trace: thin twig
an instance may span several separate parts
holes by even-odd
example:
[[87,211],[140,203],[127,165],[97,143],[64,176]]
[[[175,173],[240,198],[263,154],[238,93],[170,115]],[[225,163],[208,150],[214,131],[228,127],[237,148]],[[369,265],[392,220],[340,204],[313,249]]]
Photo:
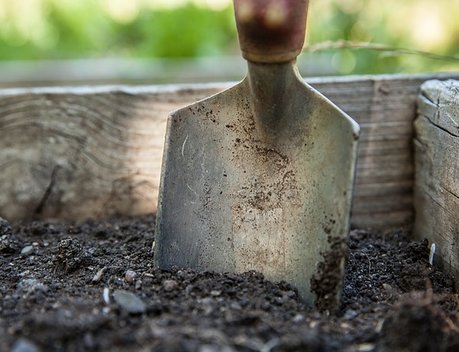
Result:
[[413,49],[396,47],[384,44],[367,42],[363,42],[342,40],[336,41],[326,41],[306,46],[302,51],[311,53],[329,50],[338,49],[367,50],[379,51],[391,56],[410,55],[421,56],[429,59],[445,61],[459,61],[459,55],[444,55]]
[[50,178],[50,181],[40,201],[35,209],[34,214],[39,216],[42,212],[48,200],[48,199],[52,192],[57,178],[57,174],[61,166],[57,165],[53,168]]
[[368,274],[370,277],[371,273],[371,261],[370,257],[366,254],[364,255],[367,257],[368,261]]

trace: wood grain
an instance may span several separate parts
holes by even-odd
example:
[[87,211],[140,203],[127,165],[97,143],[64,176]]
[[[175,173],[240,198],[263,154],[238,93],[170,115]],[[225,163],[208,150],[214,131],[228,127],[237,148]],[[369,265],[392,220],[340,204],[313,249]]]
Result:
[[[229,87],[232,83],[219,84],[166,86],[17,89],[0,90],[0,216],[10,219],[41,218],[81,219],[89,217],[104,217],[116,214],[141,214],[155,211],[166,119],[169,112]],[[422,81],[441,76],[421,75],[417,76],[382,76],[308,79],[309,83],[328,97],[360,123],[362,128],[352,220],[352,226],[382,228],[402,226],[411,223],[413,215],[412,197],[413,183],[412,122],[416,115],[416,95]]]
[[415,122],[416,137],[415,142],[415,157],[416,166],[415,189],[415,204],[416,214],[414,232],[420,238],[428,238],[430,242],[436,244],[436,258],[441,259],[440,264],[454,273],[459,280],[459,81],[450,80],[446,81],[432,80],[422,85],[421,94],[418,99],[419,103],[418,117]]
[[[316,81],[309,82],[355,119],[361,126],[361,134],[352,219],[352,225],[356,227],[367,227],[380,229],[403,226],[409,224],[413,221],[413,190],[414,164],[412,143],[413,133],[413,124],[416,114],[416,98],[420,85],[432,76],[424,75],[396,76],[379,76],[355,78],[328,79],[322,82]],[[447,76],[439,76],[436,78],[447,78]]]

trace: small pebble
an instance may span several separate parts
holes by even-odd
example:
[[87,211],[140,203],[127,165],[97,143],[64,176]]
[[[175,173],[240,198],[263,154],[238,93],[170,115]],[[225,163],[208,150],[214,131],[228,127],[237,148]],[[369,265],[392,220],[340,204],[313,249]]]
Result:
[[40,351],[38,347],[31,341],[27,339],[23,338],[19,338],[14,344],[11,349],[11,352],[38,352]]
[[175,289],[178,285],[178,283],[174,280],[166,280],[164,281],[163,282],[163,287],[165,291],[171,291]]
[[194,286],[190,284],[191,285],[187,285],[185,289],[185,292],[187,296],[191,294],[195,287]]
[[358,312],[352,309],[350,309],[346,311],[344,315],[344,318],[348,320],[351,320],[358,316]]
[[106,267],[104,267],[101,269],[96,273],[92,279],[92,282],[96,283],[100,281],[102,277],[104,272],[106,269]]
[[122,309],[127,312],[131,314],[140,314],[146,312],[146,306],[144,302],[135,294],[128,291],[122,290],[114,290],[113,297],[115,301],[120,307]]
[[21,255],[26,256],[27,256],[31,255],[34,251],[34,247],[31,245],[27,246],[25,246],[21,251]]
[[375,350],[376,349],[376,345],[371,343],[364,343],[356,346],[357,348],[356,350],[360,352],[370,352]]
[[211,296],[212,296],[216,297],[221,295],[222,291],[218,290],[213,290],[210,292]]
[[137,275],[135,271],[129,270],[127,270],[125,274],[125,281],[130,284],[134,283],[135,279]]
[[199,347],[197,351],[198,352],[227,352],[232,351],[234,350],[226,346],[222,347],[218,345],[206,344],[204,344],[200,346]]
[[298,323],[302,322],[306,319],[305,318],[302,314],[297,314],[293,317],[292,321],[293,319],[293,322]]
[[83,338],[83,342],[86,348],[88,348],[88,350],[93,350],[95,346],[95,342],[94,337],[91,333],[86,333]]
[[45,285],[36,279],[32,278],[29,278],[25,279],[21,279],[18,284],[17,287],[18,290],[24,293],[31,293],[37,291],[46,292],[50,289],[47,285]]
[[230,305],[230,308],[234,310],[241,310],[242,308],[240,304],[236,302],[232,302]]

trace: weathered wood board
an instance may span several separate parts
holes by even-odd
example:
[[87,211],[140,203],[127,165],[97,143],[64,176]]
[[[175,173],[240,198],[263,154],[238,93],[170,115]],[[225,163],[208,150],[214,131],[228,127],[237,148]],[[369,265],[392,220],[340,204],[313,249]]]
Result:
[[[232,83],[218,84],[169,86],[11,89],[0,90],[0,216],[10,219],[35,218],[80,219],[90,217],[103,217],[116,214],[141,214],[155,211],[166,119],[170,111],[229,87]],[[359,227],[390,228],[411,223],[413,215],[413,186],[414,166],[412,149],[413,121],[416,115],[416,97],[420,84],[427,79],[455,77],[450,75],[382,76],[307,79],[307,81],[357,120],[361,126],[361,138],[353,209],[352,224]]]
[[459,277],[459,117],[459,81],[450,80],[446,81],[433,80],[422,84],[421,93],[418,99],[418,117],[415,122],[415,165],[416,169],[415,186],[415,207],[416,213],[414,231],[419,238],[428,238],[436,247],[435,260],[441,259],[440,265],[444,265],[446,269],[452,270]]

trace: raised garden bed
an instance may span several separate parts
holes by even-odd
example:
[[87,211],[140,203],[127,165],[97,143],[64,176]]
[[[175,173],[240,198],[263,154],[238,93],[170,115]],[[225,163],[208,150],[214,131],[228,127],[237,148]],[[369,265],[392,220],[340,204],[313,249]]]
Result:
[[[459,78],[452,76],[388,76],[330,79],[313,79],[309,82],[356,119],[361,124],[361,139],[351,226],[356,229],[372,228],[372,231],[356,230],[351,233],[342,308],[336,317],[309,309],[301,304],[294,289],[283,283],[268,283],[257,273],[225,275],[184,271],[160,272],[152,268],[153,216],[129,218],[124,216],[154,214],[167,112],[223,89],[229,85],[184,86],[22,89],[0,91],[0,217],[7,219],[1,222],[0,263],[4,285],[0,288],[0,350],[24,351],[25,347],[46,350],[183,350],[212,351],[222,350],[273,351],[297,350],[330,351],[455,351],[459,346],[458,300],[453,277],[457,272],[457,154],[456,116],[449,107],[455,99],[424,87],[419,110],[435,127],[416,119],[416,179],[413,146],[416,101],[422,82],[434,78]],[[429,264],[432,243],[436,244],[434,260],[444,266],[444,273]],[[414,223],[417,238],[427,237],[430,241],[413,241],[410,230]],[[429,165],[426,178],[418,165]],[[448,148],[449,158],[440,158],[442,149]],[[453,116],[453,124],[437,116]],[[430,138],[445,132],[449,137]],[[447,143],[438,148],[435,139]],[[120,290],[132,292],[140,301]],[[449,113],[441,115],[445,105]],[[96,220],[76,223],[87,218]]]

